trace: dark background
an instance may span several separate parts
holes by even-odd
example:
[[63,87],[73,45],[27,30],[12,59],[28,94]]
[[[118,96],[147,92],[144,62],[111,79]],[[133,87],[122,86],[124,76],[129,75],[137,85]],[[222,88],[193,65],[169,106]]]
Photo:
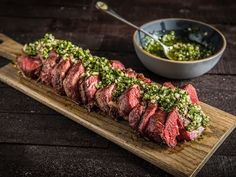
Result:
[[[0,82],[0,177],[41,176],[134,176],[172,176],[147,162],[118,147],[112,143],[79,125],[8,86]],[[79,44],[83,47],[91,49],[94,54],[120,60],[127,66],[144,73],[152,79],[161,83],[168,80],[153,74],[145,69],[136,56],[132,44],[132,35],[134,30],[127,26],[98,11],[93,7],[96,1],[86,0],[82,1],[74,0],[67,1],[45,0],[38,1],[22,0],[0,0],[0,32],[8,35],[21,43],[29,42],[38,38],[48,31],[58,37],[71,40]],[[175,17],[191,18],[211,24],[221,30],[227,39],[228,45],[223,57],[216,67],[208,73],[198,78],[183,81],[175,80],[173,84],[180,85],[190,81],[198,90],[200,99],[209,104],[232,114],[236,115],[236,6],[236,2],[232,0],[223,1],[209,0],[197,0],[193,1],[175,0],[139,0],[135,1],[106,1],[122,16],[138,25],[153,20],[162,18]],[[234,131],[207,163],[197,176],[236,176],[236,131]],[[7,64],[7,60],[0,58],[0,65]]]

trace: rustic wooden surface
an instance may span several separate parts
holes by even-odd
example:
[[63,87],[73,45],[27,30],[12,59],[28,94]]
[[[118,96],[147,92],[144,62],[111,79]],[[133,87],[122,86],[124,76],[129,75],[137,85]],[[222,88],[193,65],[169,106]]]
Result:
[[155,143],[147,141],[138,137],[128,125],[126,121],[116,121],[110,117],[101,115],[97,113],[93,112],[88,113],[88,111],[66,97],[58,96],[53,90],[53,89],[35,81],[23,77],[15,66],[16,57],[22,53],[23,46],[5,35],[0,33],[0,40],[2,40],[2,44],[0,44],[0,55],[8,59],[12,62],[0,68],[0,81],[1,81],[20,91],[71,119],[105,138],[153,164],[169,173],[179,177],[184,177],[195,176],[201,169],[207,161],[228,136],[236,127],[236,116],[222,111],[205,103],[201,103],[202,109],[210,118],[210,125],[206,131],[204,137],[193,142],[187,142],[179,144],[174,149],[161,146]]
[[[170,175],[122,149],[48,108],[19,92],[0,82],[1,95],[0,105],[0,176],[170,176]],[[82,46],[91,49],[93,53],[104,56],[119,59],[127,66],[131,67],[138,71],[143,72],[155,81],[163,82],[168,79],[159,77],[146,70],[138,60],[134,52],[131,40],[133,30],[126,26],[94,10],[94,1],[42,1],[32,3],[28,0],[17,1],[13,0],[2,0],[0,8],[0,31],[23,43],[36,39],[46,32],[51,32],[58,37],[69,39],[78,43]],[[139,25],[154,19],[172,17],[185,17],[200,20],[214,25],[224,33],[228,41],[228,46],[223,58],[217,66],[207,74],[195,79],[184,81],[173,81],[178,85],[187,82],[193,83],[199,89],[199,96],[202,101],[235,115],[236,111],[236,64],[235,60],[236,52],[235,48],[236,44],[236,3],[232,1],[208,1],[200,0],[184,2],[180,0],[170,1],[138,0],[140,1],[107,1],[123,16]],[[236,131],[234,131],[207,163],[197,176],[236,176]],[[0,65],[4,65],[8,62],[1,58]]]

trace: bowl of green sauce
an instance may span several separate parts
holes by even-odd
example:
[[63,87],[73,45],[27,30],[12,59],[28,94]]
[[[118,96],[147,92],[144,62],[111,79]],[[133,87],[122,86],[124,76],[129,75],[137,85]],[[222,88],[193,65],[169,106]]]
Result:
[[133,40],[135,50],[138,57],[145,67],[157,74],[168,78],[179,79],[187,79],[197,77],[202,75],[210,70],[217,64],[221,57],[226,47],[226,40],[222,33],[218,30],[212,26],[205,23],[194,20],[178,18],[171,18],[167,19],[164,19],[152,21],[141,26],[141,28],[151,33],[155,36],[166,45],[172,47],[168,55],[170,55],[171,59],[167,58],[164,53],[161,45],[156,42],[151,38],[147,36],[141,32],[137,31],[134,33]]

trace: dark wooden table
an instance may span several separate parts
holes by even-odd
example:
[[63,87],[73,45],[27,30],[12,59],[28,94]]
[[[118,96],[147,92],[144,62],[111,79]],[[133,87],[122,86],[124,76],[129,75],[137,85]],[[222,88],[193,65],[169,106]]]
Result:
[[[163,171],[81,126],[23,94],[0,82],[0,177],[41,176],[134,176],[172,176]],[[19,42],[24,43],[37,39],[47,32],[52,33],[58,37],[72,40],[85,48],[89,48],[95,54],[121,60],[125,65],[133,68],[139,72],[143,72],[152,79],[161,83],[169,80],[153,74],[144,68],[135,54],[132,44],[133,29],[97,11],[94,7],[96,1],[84,0],[80,2],[76,0],[65,1],[49,0],[43,0],[33,3],[29,0],[1,0],[0,9],[0,32],[5,33]],[[234,0],[230,1],[198,0],[193,1],[173,0],[139,0],[135,1],[106,1],[123,16],[138,25],[154,19],[173,17],[191,18],[212,24],[223,32],[227,39],[228,45],[223,57],[216,67],[205,75],[195,79],[182,81],[178,80],[173,81],[177,86],[190,81],[198,90],[200,99],[209,104],[232,114],[236,115],[236,4]],[[197,176],[236,176],[236,130],[227,139],[202,169]],[[6,64],[7,60],[0,58],[0,66]]]

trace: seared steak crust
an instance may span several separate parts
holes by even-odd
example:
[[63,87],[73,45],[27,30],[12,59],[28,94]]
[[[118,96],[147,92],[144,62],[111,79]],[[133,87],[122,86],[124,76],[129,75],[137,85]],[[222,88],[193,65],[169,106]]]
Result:
[[41,69],[42,69],[42,62],[40,58],[36,57],[31,57],[23,55],[19,56],[18,56],[16,60],[17,61],[17,65],[20,70],[25,76],[33,79],[37,79],[39,77]]
[[51,53],[50,51],[49,57],[45,60],[43,62],[42,71],[41,69],[40,78],[41,82],[46,85],[51,85],[51,73],[56,64],[59,62],[59,58],[57,54],[55,53],[57,52],[52,51]]
[[79,81],[83,76],[85,72],[85,69],[82,63],[81,62],[77,62],[79,63],[74,64],[69,70],[63,82],[63,85],[66,95],[73,100],[77,102],[81,101],[80,100],[79,91],[78,83]]
[[57,93],[63,95],[61,94],[65,94],[65,92],[63,86],[63,81],[66,76],[66,75],[68,71],[71,66],[72,63],[71,62],[69,59],[65,59],[67,60],[62,60],[57,64],[56,65],[52,70],[51,73],[51,84],[54,89]]

